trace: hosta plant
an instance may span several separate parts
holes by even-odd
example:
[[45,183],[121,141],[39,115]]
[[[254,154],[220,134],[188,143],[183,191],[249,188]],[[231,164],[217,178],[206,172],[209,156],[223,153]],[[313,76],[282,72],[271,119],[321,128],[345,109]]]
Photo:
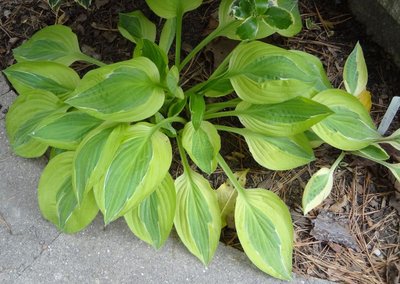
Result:
[[[389,157],[379,143],[388,143],[400,150],[400,131],[384,138],[379,134],[366,108],[359,100],[366,91],[367,73],[361,48],[358,44],[347,61],[344,74],[346,91],[332,88],[318,57],[299,51],[287,50],[256,40],[275,33],[290,37],[301,30],[297,0],[222,0],[219,9],[219,26],[181,61],[182,15],[202,5],[202,0],[146,0],[149,7],[165,21],[158,38],[156,26],[139,11],[120,14],[118,27],[122,35],[135,44],[132,59],[107,65],[82,53],[75,35],[68,27],[60,25],[45,27],[13,52],[17,63],[3,71],[19,95],[7,113],[6,124],[9,141],[15,153],[26,158],[39,157],[49,150],[50,160],[40,179],[38,193],[39,206],[44,217],[64,232],[73,233],[84,229],[100,211],[106,225],[122,216],[135,236],[157,248],[162,246],[174,226],[180,238],[189,251],[207,265],[211,261],[219,242],[221,227],[227,224],[226,217],[233,211],[238,236],[245,252],[253,263],[264,272],[281,279],[291,279],[293,240],[293,229],[289,210],[281,199],[270,190],[259,188],[245,188],[221,155],[221,131],[242,135],[255,161],[269,170],[288,170],[310,163],[315,159],[313,149],[325,142],[343,151],[331,169],[322,168],[310,179],[302,199],[305,213],[318,206],[329,193],[333,183],[333,172],[345,154],[355,154],[387,166],[399,180],[400,166],[386,162]],[[238,45],[205,81],[187,87],[181,77],[182,71],[198,52],[212,40],[221,35],[238,41]],[[224,171],[231,184],[215,192],[205,176],[219,168]],[[177,146],[183,170],[181,176],[173,177],[169,171],[173,157],[172,144]],[[85,61],[98,66],[81,77],[69,65],[77,61]],[[224,125],[222,117],[238,117],[237,127]],[[175,57],[173,64],[167,61],[173,50]]]

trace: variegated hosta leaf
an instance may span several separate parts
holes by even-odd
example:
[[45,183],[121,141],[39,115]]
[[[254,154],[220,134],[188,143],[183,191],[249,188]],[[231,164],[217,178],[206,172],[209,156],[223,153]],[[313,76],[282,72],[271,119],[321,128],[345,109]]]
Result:
[[13,50],[14,56],[18,62],[33,61],[53,61],[68,66],[74,62],[81,59],[82,57],[77,38],[70,28],[62,25],[52,25],[44,28],[37,32],[26,42],[17,48]]
[[177,67],[176,66],[172,66],[170,70],[168,71],[165,79],[165,83],[167,87],[169,92],[172,96],[172,97],[176,97],[180,99],[184,99],[184,93],[182,89],[179,85],[179,71]]
[[229,65],[229,74],[230,80],[234,89],[240,98],[247,102],[255,104],[266,104],[282,102],[298,96],[311,97],[320,91],[330,88],[330,84],[319,60],[303,52],[294,52],[283,49],[262,42],[254,41],[249,43],[240,45],[233,51]]
[[355,96],[359,96],[366,88],[368,80],[368,73],[362,49],[358,41],[351,54],[349,56],[346,61],[343,72],[344,84],[347,92]]
[[202,0],[193,0],[189,1],[185,0],[146,0],[146,2],[152,11],[160,17],[167,19],[175,18],[179,15],[195,9],[199,7],[202,3]]
[[216,169],[217,165],[217,155],[221,147],[221,140],[219,135],[215,127],[210,123],[206,121],[202,121],[199,128],[196,131],[191,121],[186,124],[182,134],[182,142],[185,149],[188,154],[193,161],[200,169],[206,173],[210,174]]
[[174,223],[175,227],[180,238],[189,251],[202,261],[206,265],[210,262],[218,245],[221,228],[221,222],[220,211],[217,198],[215,193],[206,179],[194,171],[190,170],[177,178],[175,182],[175,186],[177,191],[177,205]]
[[75,150],[88,132],[100,125],[103,121],[100,120],[80,111],[71,111],[73,112],[62,113],[58,113],[50,115],[41,121],[33,130],[30,135],[36,140],[53,147],[70,150]]
[[392,134],[388,137],[384,138],[379,141],[379,143],[387,143],[394,147],[395,148],[400,151],[400,129],[398,129]]
[[332,112],[329,108],[323,105],[302,97],[296,97],[296,98],[277,104],[265,104],[259,105],[242,102],[237,105],[236,111],[240,120],[245,127],[253,131],[274,136],[291,136],[306,131],[313,125],[330,115]]
[[124,135],[124,139],[117,151],[99,183],[95,185],[95,194],[97,202],[104,215],[104,220],[106,224],[124,215],[151,194],[162,181],[167,173],[172,160],[172,152],[170,143],[168,137],[159,131],[153,132],[153,125],[145,123],[139,123],[129,127]]
[[23,94],[33,90],[41,90],[48,91],[56,95],[61,99],[65,99],[77,86],[80,80],[78,74],[72,69],[62,64],[51,62],[21,62],[11,66],[4,71],[8,79],[19,94]]
[[108,123],[104,123],[86,135],[86,136],[77,148],[73,163],[73,174],[72,178],[73,186],[79,204],[84,197],[102,177],[109,166],[118,148],[122,142],[124,133],[128,126],[124,124],[117,125]]
[[306,186],[303,194],[302,203],[304,215],[305,215],[310,211],[322,203],[325,198],[329,196],[333,186],[333,176],[334,170],[327,168],[321,168],[311,177]]
[[93,0],[76,0],[74,1],[78,3],[85,8],[88,8],[92,1]]
[[239,195],[237,199],[235,213],[235,220],[237,233],[241,244],[246,254],[249,258],[259,269],[272,276],[281,279],[287,280],[291,279],[292,263],[293,237],[294,233],[290,213],[287,207],[281,199],[274,193],[265,189],[251,189],[245,191],[245,195]]
[[48,0],[48,2],[51,8],[54,9],[60,5],[62,1],[63,0]]
[[74,93],[74,95],[65,102],[93,116],[104,120],[125,122],[138,121],[149,117],[155,114],[162,107],[164,100],[164,92],[159,86],[159,73],[156,66],[149,59],[142,57],[110,65],[93,70],[89,72],[83,77]]
[[250,133],[250,132],[244,136],[254,159],[263,167],[273,170],[289,170],[309,163],[315,159],[312,148],[304,134],[299,134],[292,137],[272,137],[256,133]]
[[146,198],[136,207],[124,215],[125,220],[133,233],[142,240],[150,244],[155,248],[158,249],[162,247],[169,235],[172,228],[175,214],[176,202],[176,194],[174,182],[171,176],[167,174],[162,183],[158,186],[154,192]]
[[66,112],[69,107],[65,105],[52,93],[40,90],[36,90],[19,96],[17,98],[9,109],[6,118],[6,128],[10,143],[13,150],[17,155],[27,158],[39,157],[44,154],[48,147],[48,145],[32,138],[31,133],[46,117],[52,114]]
[[379,140],[381,137],[368,113],[362,104],[353,96],[344,91],[336,89],[330,89],[320,93],[312,99],[329,107],[334,113],[312,127],[312,130],[323,140],[327,143],[335,147],[343,150],[352,151],[362,149]]
[[382,147],[377,144],[373,144],[361,149],[354,152],[353,153],[353,154],[365,157],[366,158],[373,160],[379,160],[384,161],[389,159],[390,157],[387,153]]
[[38,190],[38,200],[40,209],[44,218],[56,225],[58,229],[68,233],[73,233],[81,230],[91,223],[98,213],[98,209],[92,191],[84,197],[80,205],[78,203],[72,188],[72,163],[75,152],[66,152],[58,155],[51,160],[44,170],[40,179]]
[[124,37],[133,42],[136,43],[143,39],[146,39],[154,43],[156,36],[156,28],[155,24],[150,21],[141,11],[134,11],[129,13],[119,13],[119,19],[118,28],[120,32]]
[[143,39],[138,42],[134,51],[134,57],[141,57],[139,56],[145,57],[151,60],[157,67],[161,78],[164,79],[166,75],[168,70],[167,65],[168,67],[168,56],[158,45],[151,41],[147,39]]

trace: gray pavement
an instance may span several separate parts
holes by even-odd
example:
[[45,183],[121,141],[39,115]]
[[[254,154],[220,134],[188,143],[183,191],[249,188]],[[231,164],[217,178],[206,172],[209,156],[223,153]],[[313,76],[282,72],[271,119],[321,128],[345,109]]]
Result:
[[[37,205],[36,189],[41,172],[46,163],[45,158],[29,160],[17,157],[10,151],[4,128],[4,112],[16,97],[5,82],[4,77],[0,76],[0,147],[0,283],[208,283],[286,283],[269,277],[254,267],[243,253],[221,243],[212,262],[206,269],[196,258],[189,254],[174,232],[163,248],[157,251],[134,236],[122,220],[117,220],[106,228],[102,225],[101,218],[97,218],[87,229],[74,235],[59,233],[54,226],[42,218]],[[306,279],[294,276],[292,283],[329,283],[318,279]]]

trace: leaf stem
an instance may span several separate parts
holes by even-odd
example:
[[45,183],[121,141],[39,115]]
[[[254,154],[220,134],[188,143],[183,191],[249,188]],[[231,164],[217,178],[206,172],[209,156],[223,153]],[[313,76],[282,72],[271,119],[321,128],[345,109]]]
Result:
[[178,66],[180,65],[181,50],[182,36],[182,26],[183,14],[180,10],[177,15],[176,22],[176,30],[175,49],[175,65]]
[[78,56],[79,60],[80,60],[96,65],[100,67],[108,65],[104,63],[83,53],[79,53]]
[[177,116],[175,117],[170,117],[165,119],[161,121],[157,124],[153,126],[153,128],[151,132],[151,135],[155,133],[158,130],[164,125],[168,123],[178,122],[184,124],[188,122],[183,118]]
[[222,131],[229,132],[244,136],[247,134],[248,134],[248,130],[244,128],[238,128],[232,127],[221,125],[214,125],[216,129]]
[[217,160],[219,165],[225,173],[232,184],[237,191],[239,195],[241,195],[243,198],[245,194],[245,190],[243,186],[239,183],[237,179],[234,175],[232,171],[224,159],[219,153],[217,156]]
[[181,136],[180,138],[179,135],[176,138],[178,146],[179,153],[181,158],[182,166],[183,164],[184,171],[190,178],[190,173],[191,171],[189,163],[185,152],[181,141]]
[[219,118],[231,116],[237,116],[239,113],[237,111],[233,110],[232,111],[228,111],[212,113],[205,114],[204,119],[208,119]]
[[343,150],[337,159],[336,159],[334,163],[331,167],[331,171],[335,171],[335,170],[338,166],[341,161],[342,161],[346,154]]
[[228,108],[234,107],[243,100],[239,99],[241,98],[236,98],[225,102],[213,103],[207,105],[206,115],[207,114],[209,114],[214,113],[223,109]]

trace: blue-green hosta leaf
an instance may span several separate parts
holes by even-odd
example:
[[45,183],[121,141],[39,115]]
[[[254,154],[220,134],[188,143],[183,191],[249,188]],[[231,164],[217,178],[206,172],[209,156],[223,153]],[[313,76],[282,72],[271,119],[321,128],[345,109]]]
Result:
[[328,168],[322,168],[315,172],[308,182],[305,188],[302,199],[302,204],[304,215],[306,215],[310,211],[322,203],[325,198],[329,196],[333,186],[333,171]]
[[73,233],[84,229],[96,217],[98,210],[92,191],[83,199],[79,206],[72,187],[72,163],[75,152],[66,152],[58,155],[50,161],[44,170],[40,179],[38,190],[38,200],[40,209],[44,218],[56,225],[59,230],[69,233]]
[[21,62],[11,66],[4,71],[8,79],[19,94],[23,94],[33,90],[42,90],[51,92],[56,95],[61,99],[63,99],[76,88],[80,80],[78,74],[72,69],[62,64],[51,62]]
[[18,62],[33,61],[53,61],[68,66],[78,60],[82,59],[82,54],[80,50],[77,38],[70,28],[62,25],[52,25],[54,26],[49,26],[42,29],[36,33],[26,42],[17,48],[13,50],[14,56]]
[[155,64],[145,57],[134,58],[134,59],[110,65],[93,70],[87,73],[83,78],[75,91],[73,96],[65,102],[95,117],[110,121],[129,122],[142,120],[155,114],[162,107],[164,100],[164,93],[161,87],[159,87],[159,73]]
[[158,186],[154,192],[146,198],[136,207],[124,215],[125,220],[133,233],[142,240],[152,245],[154,248],[158,249],[162,247],[169,235],[172,228],[175,214],[176,204],[176,194],[174,182],[171,176],[167,174],[162,183]]
[[181,12],[182,14],[197,8],[202,4],[202,0],[193,0],[189,1],[185,0],[146,0],[146,2],[152,11],[160,17],[167,19],[176,18]]
[[292,137],[271,137],[261,134],[248,132],[244,137],[249,147],[249,149],[257,163],[266,168],[273,170],[289,170],[309,163],[315,159],[312,148],[304,134],[299,134]]
[[52,93],[40,90],[36,90],[19,96],[17,98],[9,109],[6,118],[6,128],[10,143],[13,150],[17,155],[27,158],[39,157],[44,154],[48,147],[48,145],[32,138],[31,134],[38,124],[48,116],[55,113],[62,113],[66,112],[69,106],[66,106]]
[[191,121],[186,124],[182,134],[182,142],[183,146],[190,157],[197,166],[203,171],[209,174],[216,170],[217,164],[217,155],[221,147],[221,140],[219,135],[215,127],[210,123],[206,121],[202,121],[199,128],[196,130]]
[[245,195],[239,195],[237,199],[235,213],[235,220],[237,233],[241,244],[246,254],[249,258],[259,269],[272,276],[281,279],[287,280],[291,279],[292,263],[293,237],[294,233],[290,213],[287,207],[284,203],[277,195],[270,191],[263,189],[251,189],[245,191]]
[[157,67],[159,71],[161,78],[164,78],[166,75],[168,70],[167,65],[168,67],[168,57],[166,53],[156,44],[146,39],[142,39],[137,45],[134,51],[134,57],[137,57],[142,56],[147,58],[151,60]]
[[177,205],[174,223],[177,232],[181,240],[191,253],[201,260],[204,264],[208,264],[212,258],[218,245],[221,228],[221,222],[220,211],[217,198],[215,193],[206,179],[194,171],[190,170],[177,178],[175,184],[177,195]]
[[327,143],[337,148],[348,151],[354,151],[364,148],[377,141],[381,138],[380,134],[378,133],[374,124],[367,111],[358,99],[344,91],[336,89],[330,89],[320,93],[312,99],[329,107],[334,113],[322,121],[313,126],[312,129],[319,137]]
[[353,153],[357,155],[362,156],[369,159],[374,160],[379,160],[384,161],[389,159],[390,157],[386,151],[380,146],[377,144],[373,144],[361,149],[354,152]]
[[132,42],[137,43],[142,39],[146,39],[154,43],[156,36],[156,28],[155,24],[150,21],[141,11],[134,11],[129,13],[120,13],[119,16],[118,28],[121,34],[126,38]]
[[104,215],[104,220],[106,224],[124,215],[151,194],[162,181],[167,173],[172,160],[172,152],[170,143],[168,137],[159,131],[153,132],[153,125],[145,123],[139,123],[129,127],[124,135],[124,139],[114,156],[103,177],[95,187],[95,194],[97,202]]
[[368,73],[367,68],[362,49],[358,42],[352,52],[347,59],[344,67],[343,74],[344,84],[347,92],[356,96],[360,95],[366,88],[368,80]]
[[290,100],[276,104],[267,104],[259,105],[242,102],[237,105],[236,111],[240,120],[245,127],[253,131],[273,136],[291,136],[303,132],[311,127],[331,114],[332,112],[329,108],[323,105],[302,97],[297,97]]
[[103,121],[100,120],[80,111],[71,111],[73,112],[62,113],[58,113],[50,115],[44,119],[35,127],[31,133],[31,136],[38,141],[53,147],[69,150],[75,150],[88,132],[100,125]]
[[250,103],[259,104],[279,103],[298,96],[311,97],[320,91],[331,87],[324,72],[322,66],[316,58],[310,59],[312,56],[299,52],[293,52],[286,50],[261,42],[254,41],[249,43],[240,45],[233,51],[229,65],[229,72],[230,80],[234,89],[240,98]]
[[86,135],[86,136],[77,148],[73,163],[73,179],[72,177],[73,187],[79,204],[84,197],[102,177],[109,166],[116,152],[122,141],[122,135],[128,126],[124,124],[117,125],[108,123],[104,123]]

